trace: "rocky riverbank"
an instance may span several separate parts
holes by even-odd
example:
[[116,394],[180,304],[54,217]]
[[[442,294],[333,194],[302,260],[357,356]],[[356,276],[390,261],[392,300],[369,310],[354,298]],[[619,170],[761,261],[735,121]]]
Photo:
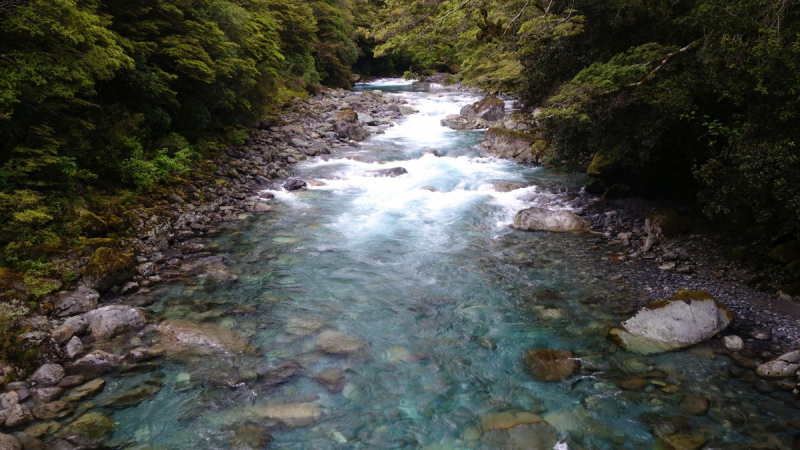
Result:
[[[131,209],[122,216],[109,219],[87,212],[81,219],[88,234],[82,245],[52,258],[70,266],[75,279],[38,302],[35,313],[21,320],[23,331],[18,343],[27,353],[27,361],[0,361],[0,449],[42,449],[46,447],[61,450],[91,448],[113,432],[116,424],[101,412],[91,412],[93,405],[85,402],[104,389],[105,382],[98,377],[109,372],[136,373],[153,369],[166,353],[197,347],[226,352],[248,351],[247,341],[235,333],[186,320],[174,320],[155,325],[145,309],[154,301],[148,294],[153,285],[199,274],[206,283],[231,283],[238,278],[224,257],[216,256],[195,239],[219,233],[224,223],[247,219],[248,215],[270,213],[272,194],[258,194],[268,187],[285,186],[286,190],[302,189],[314,180],[288,179],[291,165],[306,158],[328,154],[334,148],[358,148],[358,142],[372,134],[379,134],[397,118],[414,112],[401,98],[378,91],[354,92],[327,88],[310,99],[298,99],[273,118],[257,125],[244,146],[228,149],[198,166],[184,185],[154,199],[153,205]],[[107,398],[103,406],[135,405],[159,391],[158,379],[151,384]],[[20,275],[3,271],[0,290],[3,299],[26,299],[30,290]],[[161,337],[160,343],[148,345],[131,336],[152,326]],[[128,233],[122,240],[105,237],[108,230],[128,227]],[[270,375],[276,380],[293,377],[292,367]]]

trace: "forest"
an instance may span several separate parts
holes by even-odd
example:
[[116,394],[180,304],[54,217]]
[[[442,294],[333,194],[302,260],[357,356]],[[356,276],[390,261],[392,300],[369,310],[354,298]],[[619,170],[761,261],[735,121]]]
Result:
[[586,189],[609,197],[640,196],[676,198],[694,204],[716,223],[762,237],[797,236],[800,226],[800,153],[795,145],[800,104],[800,27],[797,0],[697,0],[300,0],[143,0],[131,3],[102,0],[5,0],[0,3],[0,241],[0,259],[5,266],[32,270],[48,248],[63,246],[82,233],[76,216],[114,201],[129,201],[175,181],[198,161],[227,145],[244,143],[251,128],[293,98],[313,95],[321,86],[350,87],[354,78],[396,74],[415,78],[446,71],[447,80],[517,97],[548,141],[545,162],[582,164],[593,178]]

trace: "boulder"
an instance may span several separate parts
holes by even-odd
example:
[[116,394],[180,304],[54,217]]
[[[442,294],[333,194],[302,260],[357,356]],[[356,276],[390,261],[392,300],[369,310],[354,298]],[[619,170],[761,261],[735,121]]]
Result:
[[0,433],[0,450],[22,450],[23,448],[22,442],[15,436],[8,434]]
[[67,343],[65,347],[65,355],[69,360],[74,358],[84,351],[84,347],[81,339],[74,335]]
[[254,450],[266,448],[273,439],[267,428],[258,424],[248,423],[236,429],[234,435],[230,437],[229,441],[231,450]]
[[402,167],[395,167],[395,168],[376,170],[367,172],[371,175],[378,177],[396,177],[409,173],[406,169]]
[[800,241],[790,241],[790,242],[779,245],[772,249],[769,254],[769,258],[779,263],[788,264],[794,261],[800,260]]
[[513,159],[518,162],[525,163],[540,163],[544,155],[544,152],[547,146],[547,141],[539,138],[536,134],[499,127],[491,127],[486,133],[484,139],[480,145],[484,148],[482,156],[487,157],[493,157],[507,159]]
[[115,421],[109,417],[99,412],[92,412],[82,416],[61,431],[60,436],[66,436],[72,434],[77,434],[82,435],[87,438],[94,441],[101,441],[113,434],[116,429],[117,425]]
[[285,182],[283,187],[288,191],[300,190],[306,188],[307,184],[305,180],[295,178],[291,178]]
[[333,330],[325,330],[317,337],[316,344],[319,349],[327,353],[336,354],[352,354],[357,353],[365,348],[365,342],[360,338],[347,335],[339,331]]
[[34,418],[30,410],[22,405],[16,404],[3,411],[6,417],[5,426],[9,428],[14,428],[26,425],[33,422]]
[[527,369],[534,379],[547,382],[560,381],[573,375],[580,369],[581,365],[580,360],[576,358],[574,353],[570,351],[547,349],[535,349],[529,351],[526,355],[525,362]]
[[358,113],[357,113],[351,109],[346,109],[339,114],[333,126],[333,129],[340,137],[357,141],[361,141],[369,135],[367,131],[362,128],[358,120]]
[[252,350],[246,338],[232,331],[219,328],[206,324],[201,324],[179,319],[165,321],[158,325],[157,329],[162,339],[162,343],[170,354],[194,350],[204,351],[205,350],[223,353],[231,353],[248,352]]
[[311,403],[298,403],[296,404],[282,404],[256,408],[254,412],[257,417],[267,419],[275,420],[288,427],[300,427],[310,425],[319,419],[322,414],[322,410],[318,405]]
[[48,403],[57,400],[62,394],[64,390],[63,388],[55,386],[47,387],[34,389],[32,392],[32,397],[36,403]]
[[621,347],[640,354],[654,354],[684,348],[707,340],[726,328],[735,316],[722,304],[704,291],[682,291],[675,296],[649,304],[632,318],[622,323],[620,328],[613,328],[608,335]]
[[465,130],[484,129],[489,128],[489,123],[481,118],[475,116],[457,115],[449,115],[440,121],[441,125],[456,130]]
[[782,355],[774,360],[765,363],[759,366],[756,370],[759,376],[773,378],[791,377],[800,372],[800,350],[796,350]]
[[557,232],[578,231],[582,231],[588,229],[589,223],[578,215],[570,211],[564,210],[551,210],[533,207],[521,211],[517,213],[512,226],[517,229],[536,231],[536,230]]
[[92,256],[84,271],[84,281],[87,286],[101,292],[107,291],[116,285],[128,280],[134,276],[135,272],[135,262],[131,255],[124,254],[107,247],[101,247],[96,250]]
[[98,216],[92,212],[86,211],[77,219],[77,225],[81,228],[81,232],[86,236],[91,237],[102,236],[106,234],[108,230],[108,224]]
[[105,385],[105,380],[98,378],[83,384],[75,388],[63,397],[63,401],[73,402],[82,400],[86,398],[91,397],[102,391]]
[[45,364],[41,366],[31,375],[30,380],[40,386],[53,386],[58,384],[65,375],[65,372],[63,367],[57,364]]
[[60,292],[58,298],[55,303],[55,316],[62,317],[72,316],[85,313],[96,308],[99,300],[100,294],[94,289],[82,285],[77,287],[74,291],[69,291]]
[[108,339],[127,332],[137,330],[143,327],[146,323],[146,319],[145,315],[139,308],[123,305],[110,305],[85,313],[84,317],[89,324],[89,328],[93,338],[100,340]]
[[505,116],[505,102],[496,97],[487,97],[470,105],[463,106],[460,112],[461,115],[470,116],[476,116],[486,121],[491,122],[497,121],[501,119]]
[[71,375],[82,375],[90,377],[95,377],[113,370],[117,368],[120,363],[118,357],[110,353],[100,350],[94,350],[74,362],[67,365],[65,370]]
[[51,338],[58,344],[62,344],[66,342],[73,337],[74,333],[74,325],[66,323],[54,328],[51,332]]
[[526,187],[526,185],[522,183],[508,182],[497,182],[492,184],[493,189],[497,192],[504,193],[519,189]]
[[65,401],[54,401],[54,402],[42,404],[36,407],[32,410],[32,414],[38,419],[45,420],[50,420],[62,418],[72,413],[73,411],[72,407]]

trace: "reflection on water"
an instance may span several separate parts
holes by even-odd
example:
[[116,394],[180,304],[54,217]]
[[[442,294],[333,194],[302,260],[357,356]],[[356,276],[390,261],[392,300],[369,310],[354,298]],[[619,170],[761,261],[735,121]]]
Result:
[[[781,414],[781,404],[753,392],[749,386],[729,377],[730,363],[707,352],[681,352],[647,358],[613,350],[603,336],[607,323],[620,321],[611,306],[624,306],[629,295],[612,278],[613,272],[586,254],[587,236],[514,232],[508,226],[516,212],[531,203],[562,208],[567,190],[575,190],[577,181],[536,168],[479,157],[473,148],[483,133],[447,130],[438,121],[476,98],[459,91],[414,92],[410,83],[383,80],[360,88],[380,88],[403,96],[419,111],[361,146],[298,165],[295,175],[326,183],[303,192],[276,191],[276,211],[241,222],[227,233],[204,242],[231,260],[239,281],[222,285],[198,277],[195,284],[166,284],[154,290],[156,316],[207,323],[248,336],[255,352],[230,356],[186,356],[172,360],[155,372],[111,379],[105,396],[156,378],[163,387],[153,399],[112,414],[121,427],[114,437],[140,448],[263,448],[268,442],[258,438],[262,425],[275,437],[269,448],[302,449],[357,448],[460,449],[464,448],[575,449],[650,449],[658,437],[686,436],[686,442],[706,442],[721,448],[763,442],[770,433],[787,442],[786,425],[792,413]],[[525,371],[523,355],[533,347],[572,350],[583,359],[584,372],[563,382],[535,382]],[[277,426],[271,405],[309,403],[295,412],[300,419]],[[686,394],[701,394],[711,399],[711,408],[703,415],[686,415]],[[492,182],[523,182],[531,187],[503,193],[495,191]],[[404,167],[409,173],[396,178],[375,177],[371,170]],[[647,380],[642,390],[621,390],[618,381],[634,378]],[[302,375],[283,378],[278,367],[301,367]],[[539,415],[545,423],[513,414],[523,411]],[[364,163],[342,158],[352,152],[362,153]],[[665,386],[678,386],[677,393],[662,392]],[[433,149],[446,156],[426,154]]]

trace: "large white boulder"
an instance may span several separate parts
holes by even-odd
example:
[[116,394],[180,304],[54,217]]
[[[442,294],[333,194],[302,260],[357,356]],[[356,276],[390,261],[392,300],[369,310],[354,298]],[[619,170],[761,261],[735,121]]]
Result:
[[620,328],[611,329],[610,337],[623,348],[641,354],[659,353],[684,348],[707,340],[726,328],[735,316],[721,303],[713,298],[708,292],[687,290],[667,299],[652,302],[630,319],[622,323]]
[[564,210],[551,210],[533,207],[518,212],[513,223],[513,227],[521,230],[562,232],[571,231],[580,231],[588,229],[589,223],[578,215],[570,211]]

